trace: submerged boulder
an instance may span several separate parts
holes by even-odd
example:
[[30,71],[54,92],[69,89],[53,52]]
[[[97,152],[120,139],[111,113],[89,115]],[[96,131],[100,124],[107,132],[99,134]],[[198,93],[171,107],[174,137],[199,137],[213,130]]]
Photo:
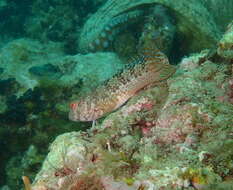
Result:
[[[231,70],[227,64],[215,63],[208,58],[208,50],[185,58],[178,67],[175,75],[165,82],[140,92],[119,109],[105,118],[85,132],[78,132],[68,133],[58,137],[51,146],[50,152],[32,186],[33,190],[46,189],[81,189],[86,187],[109,190],[122,190],[146,188],[151,189],[172,189],[177,188],[190,189],[200,189],[212,187],[216,184],[226,187],[230,185],[227,180],[231,175],[232,167],[230,158],[233,154],[231,147],[232,143],[231,135],[233,120],[232,116],[233,105],[230,100],[229,93],[230,88],[229,83],[233,76]],[[55,170],[51,170],[50,162],[54,164]],[[61,161],[52,161],[56,158]]]

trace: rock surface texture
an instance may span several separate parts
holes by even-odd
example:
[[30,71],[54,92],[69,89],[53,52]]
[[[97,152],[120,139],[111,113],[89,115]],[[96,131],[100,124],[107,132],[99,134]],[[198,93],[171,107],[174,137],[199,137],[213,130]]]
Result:
[[68,189],[94,189],[115,190],[148,189],[152,190],[163,189],[232,189],[232,148],[233,143],[232,138],[233,109],[232,96],[232,81],[233,77],[232,66],[229,59],[220,61],[215,58],[216,54],[211,54],[211,50],[205,50],[200,53],[183,58],[177,69],[176,73],[166,82],[162,82],[158,85],[142,91],[132,98],[122,107],[109,115],[101,122],[85,132],[77,132],[69,133],[59,136],[51,146],[49,154],[35,180],[32,187],[33,190]]

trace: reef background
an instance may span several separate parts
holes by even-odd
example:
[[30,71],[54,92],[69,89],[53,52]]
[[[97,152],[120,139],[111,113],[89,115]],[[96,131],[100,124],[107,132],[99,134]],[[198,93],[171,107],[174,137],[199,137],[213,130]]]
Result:
[[[67,96],[67,100],[72,91],[69,87],[61,89],[55,83],[57,69],[48,64],[51,62],[57,62],[61,56],[77,53],[77,37],[81,27],[89,15],[97,10],[97,8],[105,1],[101,0],[94,1],[82,0],[78,1],[74,0],[25,0],[21,1],[15,0],[0,0],[0,16],[1,20],[0,29],[0,45],[1,49],[0,78],[0,140],[1,157],[0,168],[0,185],[4,189],[19,189],[22,185],[21,176],[25,172],[34,177],[47,153],[48,146],[54,139],[59,134],[69,131],[77,130],[85,128],[85,124],[76,124],[68,121],[67,114],[62,106],[59,109],[55,108],[56,102],[61,100],[63,96]],[[33,90],[29,89],[37,79],[32,80],[23,77],[30,67],[33,72],[42,79]],[[82,84],[81,79],[85,73],[75,81],[75,91],[79,91],[79,86]],[[47,64],[46,68],[35,67],[36,64],[41,65]],[[97,78],[98,73],[89,82],[90,85]],[[53,84],[48,84],[46,80],[51,80]],[[68,105],[66,101],[64,108]],[[90,74],[86,73],[91,78]]]
[[[0,170],[0,190],[6,190],[23,189],[22,175],[26,175],[31,179],[37,178],[34,184],[36,190],[37,182],[44,178],[39,175],[48,173],[51,166],[46,161],[42,164],[48,154],[47,160],[62,159],[61,152],[78,143],[80,147],[76,152],[80,157],[92,159],[93,154],[82,152],[82,145],[89,146],[91,150],[99,147],[95,154],[107,159],[107,164],[113,165],[101,180],[114,185],[116,190],[118,184],[109,177],[115,167],[125,167],[124,162],[131,166],[126,169],[130,174],[117,174],[125,177],[117,179],[123,181],[124,190],[133,189],[136,181],[136,172],[138,178],[147,178],[148,167],[156,162],[161,163],[161,168],[153,168],[150,175],[161,180],[157,182],[161,187],[198,189],[203,187],[208,189],[213,182],[219,182],[219,188],[231,188],[233,177],[232,127],[233,81],[233,55],[232,51],[233,43],[233,30],[231,22],[233,17],[233,3],[226,0],[218,1],[200,1],[209,11],[202,15],[212,15],[216,27],[198,23],[200,20],[191,17],[199,18],[198,11],[187,15],[188,10],[179,13],[179,6],[168,5],[166,0],[157,1],[168,6],[176,20],[172,21],[167,19],[157,26],[152,19],[143,20],[138,12],[132,13],[132,23],[137,23],[136,28],[133,24],[122,32],[119,28],[119,33],[115,36],[117,40],[113,40],[109,51],[98,46],[95,53],[84,54],[85,51],[79,43],[85,29],[92,25],[86,22],[99,17],[98,9],[104,6],[107,0],[0,0],[0,147],[1,151]],[[136,47],[146,41],[151,40],[151,34],[160,36],[163,32],[163,42],[161,48],[168,53],[172,64],[177,66],[177,73],[169,80],[166,88],[162,85],[143,92],[128,102],[123,108],[99,121],[97,125],[87,132],[80,132],[90,129],[91,123],[73,122],[68,120],[69,104],[70,100],[90,92],[124,67],[126,62],[136,53]],[[132,163],[131,157],[125,153],[133,149],[136,153]],[[162,10],[154,15],[167,18]],[[87,136],[92,143],[79,141]],[[169,25],[167,34],[163,28],[164,23]],[[96,169],[89,163],[85,163],[88,169]],[[114,154],[107,153],[110,144]],[[105,18],[106,22],[112,19],[110,14]],[[61,167],[60,160],[58,165],[54,164],[55,169]],[[183,170],[178,170],[174,165],[179,165]],[[96,166],[101,168],[105,163],[100,163]],[[152,182],[144,181],[145,187]],[[136,169],[141,162],[141,170]],[[114,155],[120,162],[113,160]],[[60,152],[56,151],[55,147],[59,147]],[[182,19],[193,22],[182,22]],[[198,10],[193,3],[194,10]],[[137,17],[134,22],[134,13]],[[206,35],[211,38],[202,38]],[[157,34],[158,29],[162,32]]]

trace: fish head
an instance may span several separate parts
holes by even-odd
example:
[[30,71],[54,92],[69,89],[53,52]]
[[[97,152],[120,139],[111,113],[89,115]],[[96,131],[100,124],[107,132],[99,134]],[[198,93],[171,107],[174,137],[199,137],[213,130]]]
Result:
[[92,102],[88,102],[80,100],[81,101],[74,101],[70,103],[69,119],[73,121],[93,121],[99,118],[103,115],[103,110],[99,108],[96,104]]

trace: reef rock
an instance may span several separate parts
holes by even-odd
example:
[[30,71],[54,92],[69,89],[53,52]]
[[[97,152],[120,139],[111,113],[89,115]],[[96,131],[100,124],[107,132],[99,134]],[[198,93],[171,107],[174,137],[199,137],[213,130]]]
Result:
[[226,59],[231,60],[232,63],[233,61],[233,22],[232,22],[228,25],[227,30],[221,39],[218,46],[218,54],[222,57]]
[[62,45],[58,43],[51,42],[45,46],[38,41],[26,39],[19,39],[10,42],[1,49],[0,59],[1,71],[1,80],[7,80],[12,77],[18,84],[18,95],[22,94],[28,90],[40,86],[46,83],[46,85],[52,85],[69,88],[75,85],[83,86],[80,84],[83,84],[91,88],[95,87],[100,83],[106,80],[116,73],[118,69],[122,68],[122,63],[116,55],[112,53],[101,53],[84,55],[64,56]]
[[46,45],[48,46],[44,46],[37,41],[28,39],[18,39],[10,42],[3,47],[2,46],[0,57],[0,66],[4,69],[1,75],[1,79],[14,78],[20,86],[20,89],[18,89],[18,94],[23,94],[26,90],[31,89],[38,85],[38,81],[32,77],[28,71],[32,67],[48,63],[55,59],[56,59],[63,55],[62,45],[55,43],[50,43]]
[[118,110],[110,114],[99,123],[95,124],[88,132],[78,132],[68,133],[58,137],[51,146],[50,152],[32,186],[32,190],[47,189],[99,189],[112,190],[148,189],[152,190],[163,189],[198,189],[209,188],[216,184],[222,187],[230,187],[228,179],[232,176],[233,168],[231,162],[233,140],[232,142],[233,105],[230,100],[229,92],[231,88],[232,72],[228,64],[216,63],[210,59],[208,50],[183,59],[177,69],[176,74],[167,81],[144,90],[130,100]]

